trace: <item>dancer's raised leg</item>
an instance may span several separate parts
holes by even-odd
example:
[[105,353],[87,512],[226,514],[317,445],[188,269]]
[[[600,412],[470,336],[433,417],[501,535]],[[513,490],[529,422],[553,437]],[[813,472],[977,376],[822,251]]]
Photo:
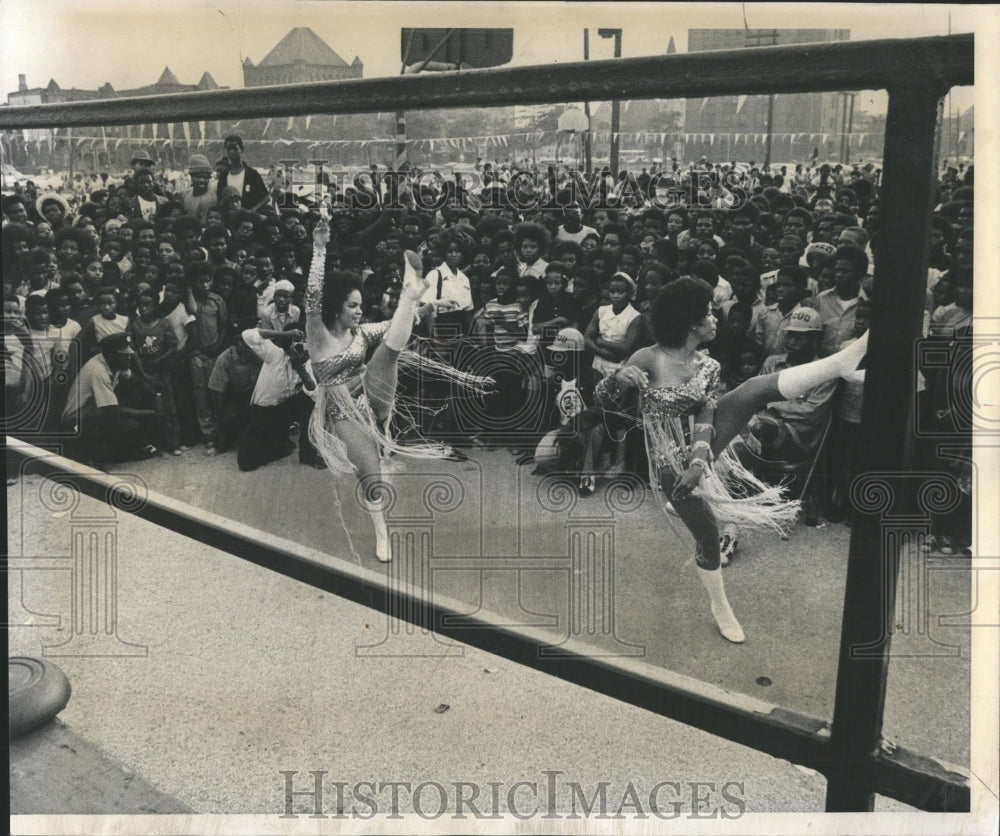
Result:
[[752,416],[772,402],[794,399],[808,392],[817,386],[832,379],[852,376],[867,350],[867,332],[861,338],[846,348],[828,357],[766,375],[751,378],[719,399],[714,418],[715,434],[712,443],[713,454],[719,455],[746,425]]
[[398,379],[398,360],[400,352],[405,348],[410,338],[419,301],[429,285],[429,281],[422,277],[422,266],[419,256],[407,250],[403,286],[398,306],[394,314],[387,332],[368,363],[364,379],[365,393],[378,421],[385,421],[390,415],[395,397]]

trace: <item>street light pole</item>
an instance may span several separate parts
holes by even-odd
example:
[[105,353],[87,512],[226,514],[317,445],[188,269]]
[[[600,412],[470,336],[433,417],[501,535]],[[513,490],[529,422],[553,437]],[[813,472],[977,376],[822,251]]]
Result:
[[[617,184],[619,169],[619,143],[620,121],[620,102],[617,98],[611,102],[611,133],[610,156],[610,165],[612,176]],[[614,58],[621,58],[622,29],[601,29],[597,30],[601,38],[614,38]]]

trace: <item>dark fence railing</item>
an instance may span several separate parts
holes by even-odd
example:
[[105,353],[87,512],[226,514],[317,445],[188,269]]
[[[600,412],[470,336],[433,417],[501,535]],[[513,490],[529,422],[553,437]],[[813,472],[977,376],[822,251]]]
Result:
[[[903,477],[912,469],[908,442],[915,399],[914,344],[920,335],[926,281],[934,173],[933,144],[938,99],[953,86],[973,84],[973,35],[793,46],[287,86],[0,109],[0,129],[33,128],[307,114],[637,98],[783,93],[855,89],[889,90],[882,182],[883,228],[878,244],[862,431],[867,472],[854,484],[878,486],[860,499],[849,551],[833,724],[773,706],[766,710],[719,689],[686,686],[681,676],[659,676],[589,657],[582,649],[554,659],[539,651],[544,640],[529,632],[464,617],[460,630],[444,619],[457,612],[418,591],[387,588],[384,577],[318,561],[301,549],[159,497],[126,509],[167,528],[335,594],[410,619],[428,617],[434,631],[722,737],[821,771],[826,776],[828,812],[870,812],[877,792],[928,811],[969,811],[969,777],[944,764],[885,743],[881,736],[890,638],[883,625],[893,623],[900,538],[888,534],[885,509],[891,503],[893,519],[907,519],[915,500]],[[81,492],[107,501],[107,477],[16,440],[6,450],[44,475],[69,477]]]

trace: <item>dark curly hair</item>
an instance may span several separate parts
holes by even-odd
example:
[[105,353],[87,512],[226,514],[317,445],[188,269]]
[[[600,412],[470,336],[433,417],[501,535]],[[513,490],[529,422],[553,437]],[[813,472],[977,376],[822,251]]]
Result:
[[364,285],[360,276],[351,272],[340,270],[329,271],[325,274],[321,316],[323,324],[328,328],[332,328],[335,321],[352,292],[357,291],[364,297]]
[[704,319],[707,313],[713,297],[713,288],[702,279],[684,277],[671,282],[663,287],[653,304],[652,311],[652,319],[654,335],[659,344],[670,347],[679,347],[683,345],[692,326]]

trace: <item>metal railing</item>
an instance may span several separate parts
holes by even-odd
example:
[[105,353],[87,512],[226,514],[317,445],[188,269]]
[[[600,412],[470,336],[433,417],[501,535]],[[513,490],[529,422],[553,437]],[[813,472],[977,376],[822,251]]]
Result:
[[[554,659],[539,651],[547,640],[526,630],[500,626],[464,615],[462,628],[450,627],[446,617],[460,611],[438,598],[386,587],[384,577],[346,565],[323,565],[310,552],[165,498],[151,496],[132,513],[204,543],[364,605],[395,612],[403,619],[430,616],[433,631],[752,748],[820,771],[826,778],[828,812],[870,812],[876,792],[928,811],[969,811],[969,777],[938,761],[887,743],[881,736],[891,634],[883,626],[893,623],[900,544],[887,519],[913,520],[917,497],[904,478],[911,467],[908,449],[915,385],[913,344],[920,336],[929,249],[934,169],[933,144],[938,99],[953,86],[973,84],[973,35],[947,37],[791,46],[337,82],[0,109],[0,129],[56,127],[292,115],[576,101],[879,89],[889,91],[882,184],[883,226],[879,241],[864,403],[862,460],[870,467],[854,484],[859,513],[850,540],[833,723],[739,697],[665,672],[660,678],[572,650]],[[6,451],[31,462],[34,472],[71,479],[81,492],[107,501],[107,477],[16,440]]]

